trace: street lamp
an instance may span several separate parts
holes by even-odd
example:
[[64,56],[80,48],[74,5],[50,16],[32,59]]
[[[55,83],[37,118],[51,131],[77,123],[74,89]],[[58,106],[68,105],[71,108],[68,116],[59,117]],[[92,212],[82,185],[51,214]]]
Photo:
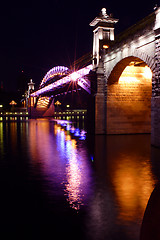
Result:
[[55,103],[56,106],[58,106],[62,104],[57,100]]
[[57,109],[58,112],[59,107],[61,104],[62,103],[57,100],[55,103],[55,105]]
[[12,107],[11,106],[11,111],[14,111],[15,104],[16,105],[18,104],[13,100],[9,103]]

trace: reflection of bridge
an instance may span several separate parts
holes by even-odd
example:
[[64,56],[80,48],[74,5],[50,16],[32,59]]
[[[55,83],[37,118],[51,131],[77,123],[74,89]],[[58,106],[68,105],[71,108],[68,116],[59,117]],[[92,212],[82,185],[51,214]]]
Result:
[[[90,95],[92,122],[95,122],[95,133],[102,134],[119,134],[142,133],[151,133],[152,144],[160,147],[160,8],[156,8],[154,12],[121,34],[115,40],[114,33],[114,25],[119,21],[106,13],[106,9],[102,9],[100,16],[96,17],[90,24],[93,28],[94,37],[93,40],[93,59],[92,64],[73,73],[68,72],[59,79],[51,83],[47,82],[37,91],[30,96],[37,99],[33,101],[33,105],[39,107],[38,102],[46,96],[52,99],[57,95],[65,94],[66,90],[76,90],[75,85],[79,87],[89,94],[91,92],[90,83],[86,77],[90,71],[95,72],[96,77],[93,80],[95,92]],[[48,99],[48,106],[51,106],[51,99]]]

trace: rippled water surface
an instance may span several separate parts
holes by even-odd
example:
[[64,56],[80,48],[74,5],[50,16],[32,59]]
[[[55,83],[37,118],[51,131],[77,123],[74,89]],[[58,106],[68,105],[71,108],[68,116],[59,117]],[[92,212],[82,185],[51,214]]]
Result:
[[64,121],[55,122],[51,119],[39,119],[26,122],[14,122],[6,123],[0,122],[0,181],[1,199],[0,209],[1,229],[0,233],[6,237],[2,239],[37,239],[52,239],[111,240],[138,240],[142,221],[148,200],[155,186],[159,179],[159,162],[160,150],[154,148],[150,146],[150,135],[95,136],[87,136],[83,124],[75,124]]

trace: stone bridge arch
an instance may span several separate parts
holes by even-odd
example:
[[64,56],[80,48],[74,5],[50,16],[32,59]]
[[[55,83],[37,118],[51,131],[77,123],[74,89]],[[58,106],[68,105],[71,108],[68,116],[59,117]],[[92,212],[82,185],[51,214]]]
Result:
[[[152,72],[150,101],[151,129],[151,143],[155,146],[160,147],[160,7],[158,7],[149,15],[119,35],[114,40],[114,25],[118,20],[113,18],[102,11],[102,13],[91,22],[90,26],[93,26],[93,69],[97,73],[97,78],[96,82],[97,90],[93,97],[95,102],[95,134],[108,134],[108,128],[109,124],[108,120],[109,108],[107,103],[110,92],[109,91],[110,85],[115,85],[125,68],[131,61],[136,62],[141,61],[150,68]],[[108,31],[108,39],[106,36],[106,31]],[[118,115],[116,115],[115,120],[118,119]],[[136,122],[133,121],[133,126]],[[117,112],[119,111],[117,107]],[[110,122],[112,123],[113,119]],[[114,116],[113,112],[112,116]]]
[[141,50],[134,49],[131,53],[129,52],[121,57],[122,58],[116,58],[112,61],[108,60],[109,61],[104,62],[104,71],[106,82],[111,81],[115,78],[115,72],[117,76],[119,78],[121,74],[127,65],[132,61],[143,61],[151,70],[153,74],[153,78],[154,76],[155,65],[155,61],[154,57],[150,56],[145,52],[139,51]]
[[[151,57],[146,54],[136,51],[132,55],[128,54],[123,58],[118,61],[114,61],[114,65],[112,62],[112,68],[110,65],[110,74],[105,78],[106,98],[106,121],[106,134],[124,134],[147,133],[151,133],[151,108],[152,86],[152,79],[154,68],[154,63]],[[145,74],[147,70],[150,74]]]

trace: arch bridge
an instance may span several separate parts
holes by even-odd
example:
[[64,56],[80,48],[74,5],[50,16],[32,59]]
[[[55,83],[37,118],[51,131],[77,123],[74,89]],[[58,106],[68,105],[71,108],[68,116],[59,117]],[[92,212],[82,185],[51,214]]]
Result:
[[106,9],[102,9],[100,16],[96,17],[90,24],[93,28],[93,69],[97,75],[97,90],[94,101],[95,103],[95,132],[98,134],[124,134],[147,133],[151,133],[151,141],[153,145],[160,147],[160,8],[156,8],[151,14],[142,20],[114,38],[114,27],[118,20],[107,14]]
[[[63,73],[61,78],[51,83],[47,82],[54,73],[53,68],[44,78],[38,91],[32,93],[31,97],[41,98],[51,92],[55,95],[64,92],[65,86],[69,85],[75,81],[78,86],[90,94],[90,102],[88,114],[93,124],[91,131],[97,134],[124,134],[151,133],[151,141],[153,145],[160,147],[160,8],[157,8],[148,16],[122,33],[115,37],[114,32],[115,24],[119,21],[107,13],[104,7],[99,16],[94,19],[90,24],[93,29],[93,53],[92,64],[80,69],[76,72],[68,72],[67,68]],[[90,82],[87,77],[91,70],[95,75]]]
[[30,112],[31,117],[53,116],[55,108],[55,102],[60,103],[57,99],[64,97],[64,99],[66,95],[71,93],[73,96],[73,93],[77,93],[78,91],[82,90],[88,94],[92,93],[91,92],[90,82],[87,77],[89,73],[92,69],[92,64],[89,65],[84,67],[76,71],[72,71],[66,67],[62,66],[57,66],[48,71],[41,82],[38,90],[31,93],[30,96],[29,100],[28,109]]

